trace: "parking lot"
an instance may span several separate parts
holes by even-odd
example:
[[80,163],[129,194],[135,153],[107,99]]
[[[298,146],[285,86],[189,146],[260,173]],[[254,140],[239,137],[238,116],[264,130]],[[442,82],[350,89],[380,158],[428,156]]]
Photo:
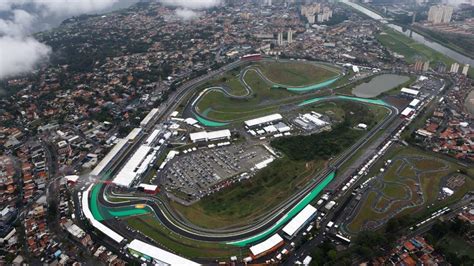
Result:
[[252,169],[259,163],[273,157],[265,148],[259,145],[249,146],[245,144],[236,144],[214,148],[202,148],[192,152],[178,156],[170,162],[161,174],[161,179],[166,190],[185,200],[192,201],[197,200],[204,196],[209,194],[216,190],[226,186],[230,178],[236,179],[252,175]]

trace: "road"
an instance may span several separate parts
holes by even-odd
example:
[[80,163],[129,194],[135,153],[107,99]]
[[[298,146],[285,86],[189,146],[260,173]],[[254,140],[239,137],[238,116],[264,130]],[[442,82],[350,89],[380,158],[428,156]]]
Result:
[[[354,161],[351,166],[347,167],[345,171],[341,173],[341,183],[332,182],[331,186],[337,194],[332,198],[339,203],[324,218],[320,225],[323,231],[330,220],[337,224],[341,222],[337,221],[350,216],[353,208],[346,208],[347,206],[353,199],[352,195],[349,194],[354,186],[358,185],[357,182],[345,191],[346,192],[338,190],[343,182],[349,178],[355,172],[359,170],[359,166],[363,164],[369,158],[378,152],[378,148],[387,140],[392,139],[397,131],[404,125],[404,119],[396,118],[392,123],[388,124],[381,137],[371,141],[364,151],[364,155]],[[314,247],[322,243],[327,237],[326,231],[324,234],[319,234],[313,239],[302,246],[296,253],[291,255],[286,262],[285,265],[294,265],[294,262],[302,259],[302,254],[306,255],[310,254]],[[467,201],[472,201],[472,197],[469,197],[469,199],[453,204],[451,208],[453,210],[465,205]],[[440,96],[440,90],[438,88],[431,90],[431,97]],[[441,88],[445,88],[446,84],[444,80]],[[446,94],[448,90],[444,90],[441,94],[442,95]],[[432,220],[429,226],[431,226],[435,220]],[[422,110],[417,111],[422,113]]]
[[[103,196],[99,197],[100,204],[110,208],[128,206],[138,204],[145,204],[150,206],[160,220],[171,230],[181,235],[198,240],[213,241],[231,241],[244,239],[265,231],[277,222],[284,215],[290,210],[305,196],[312,190],[330,173],[338,169],[345,163],[370,140],[377,135],[376,143],[382,142],[387,139],[387,134],[376,134],[380,131],[387,130],[388,127],[392,128],[396,123],[398,114],[398,108],[387,106],[391,113],[386,119],[371,130],[366,137],[359,140],[350,149],[331,161],[330,167],[326,169],[313,178],[313,181],[289,199],[282,203],[271,212],[267,213],[255,222],[244,227],[225,231],[209,230],[197,227],[182,219],[168,206],[166,201],[149,196],[136,197],[128,195],[131,201],[123,203],[114,203],[106,201]],[[178,88],[176,92],[171,95],[168,100],[159,111],[158,121],[165,121],[173,111],[178,107],[180,103],[200,86],[208,80],[227,71],[236,67],[248,63],[239,61],[230,64],[196,79],[190,81]],[[131,153],[141,144],[142,138],[136,142],[123,153],[115,158],[110,167],[102,173],[114,174],[125,162]],[[129,231],[122,226],[117,226],[120,233],[127,236]],[[100,195],[107,191],[108,185],[102,186]],[[118,225],[114,222],[106,221],[105,223],[114,226]],[[363,161],[368,158],[369,154],[364,154],[361,160]],[[152,129],[152,127],[145,129],[145,133],[149,133]],[[336,178],[338,183],[342,182],[340,178]],[[334,100],[331,97],[326,100]]]
[[[229,241],[242,239],[262,232],[266,230],[278,221],[284,215],[290,210],[305,196],[319,184],[328,174],[337,169],[343,164],[369,140],[378,132],[385,129],[396,117],[398,113],[397,109],[393,107],[387,107],[390,111],[390,115],[381,123],[368,133],[367,137],[360,140],[342,155],[334,159],[331,163],[331,167],[314,177],[313,182],[289,199],[281,204],[271,212],[261,217],[253,223],[245,227],[222,231],[199,228],[185,221],[168,206],[166,201],[148,196],[143,196],[140,198],[128,195],[120,196],[123,198],[129,198],[130,202],[120,203],[107,202],[103,197],[99,198],[100,203],[110,208],[128,206],[138,204],[146,204],[155,203],[150,206],[154,211],[159,219],[170,229],[179,234],[195,239],[209,241]],[[181,99],[187,96],[186,90],[182,89],[173,97],[172,101],[178,104],[174,99]],[[207,79],[201,78],[197,81],[186,87],[191,90]],[[101,190],[102,195],[106,189],[105,186]],[[333,98],[328,98],[327,101],[334,100]],[[172,112],[175,109],[170,109],[168,113]]]

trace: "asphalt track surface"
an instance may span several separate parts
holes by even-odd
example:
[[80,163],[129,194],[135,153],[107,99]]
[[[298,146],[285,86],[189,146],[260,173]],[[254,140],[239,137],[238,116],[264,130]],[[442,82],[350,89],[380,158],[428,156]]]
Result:
[[[250,71],[255,72],[260,78],[263,81],[272,87],[279,87],[286,88],[291,93],[295,93],[294,100],[297,101],[302,96],[298,96],[298,92],[303,92],[316,91],[327,87],[341,77],[341,73],[336,73],[337,68],[327,66],[324,64],[313,62],[305,62],[303,63],[316,65],[319,67],[335,72],[335,76],[318,83],[312,84],[305,86],[298,86],[298,87],[276,83],[277,82],[272,81],[264,75],[259,67],[253,65],[247,66],[240,71],[238,79],[245,91],[245,94],[239,95],[232,93],[231,88],[225,85],[219,85],[206,88],[201,92],[193,96],[190,102],[186,106],[184,113],[189,116],[193,116],[202,122],[207,126],[225,126],[235,121],[234,120],[224,121],[219,121],[206,117],[206,115],[197,110],[197,106],[203,97],[204,98],[209,92],[218,92],[224,94],[226,97],[234,99],[250,99],[255,93],[251,87],[245,80],[245,75]],[[278,100],[260,107],[263,109],[262,110],[279,104]],[[285,62],[294,62],[287,60],[279,60]],[[303,96],[307,99],[308,95]],[[274,60],[266,60],[270,62]]]
[[[173,211],[165,202],[153,197],[144,197],[134,200],[132,196],[129,202],[113,203],[106,201],[103,197],[99,197],[99,203],[109,208],[113,208],[129,206],[140,204],[144,204],[150,207],[161,222],[168,228],[176,233],[189,238],[205,241],[235,241],[245,239],[262,233],[279,221],[284,215],[297,205],[299,201],[319,185],[324,178],[350,158],[350,155],[354,153],[370,139],[375,134],[380,130],[383,130],[384,126],[394,117],[398,114],[397,109],[392,109],[391,115],[378,126],[368,133],[367,137],[360,140],[347,151],[332,162],[332,167],[324,171],[314,178],[317,180],[285,202],[281,204],[266,216],[255,223],[244,228],[240,228],[233,230],[229,230],[222,232],[193,227],[179,219],[177,216],[173,215]],[[103,195],[107,186],[102,186],[101,190],[99,194]],[[335,99],[326,99],[330,101]]]
[[[177,214],[163,201],[158,198],[148,196],[137,198],[129,195],[130,200],[126,202],[114,203],[106,201],[103,196],[108,185],[102,186],[99,195],[99,203],[107,208],[111,209],[139,204],[147,205],[155,214],[160,221],[169,229],[180,235],[193,239],[204,241],[214,241],[221,242],[236,241],[252,237],[266,231],[276,223],[308,194],[320,184],[329,174],[337,169],[378,132],[388,126],[398,114],[398,109],[390,106],[386,106],[390,111],[390,115],[383,121],[370,131],[366,137],[362,138],[349,149],[339,156],[331,161],[330,167],[317,175],[309,185],[278,206],[271,212],[270,212],[257,221],[245,227],[223,231],[211,230],[196,227],[179,218]],[[171,104],[166,106],[159,114],[161,121],[174,111],[181,101],[206,81],[214,76],[246,63],[248,62],[237,62],[226,66],[205,76],[192,81],[179,88],[176,93],[170,97]],[[113,174],[126,158],[126,155],[116,161],[114,167],[109,171]],[[133,151],[132,147],[127,153]],[[333,99],[324,99],[327,100],[335,100]]]

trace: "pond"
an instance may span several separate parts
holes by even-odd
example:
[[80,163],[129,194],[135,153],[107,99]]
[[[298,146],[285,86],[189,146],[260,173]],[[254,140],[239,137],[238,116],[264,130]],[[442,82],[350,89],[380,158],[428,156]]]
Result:
[[363,83],[353,88],[352,92],[355,96],[365,98],[370,98],[375,97],[386,91],[393,89],[409,80],[408,76],[397,75],[393,74],[382,74],[371,79],[369,82]]

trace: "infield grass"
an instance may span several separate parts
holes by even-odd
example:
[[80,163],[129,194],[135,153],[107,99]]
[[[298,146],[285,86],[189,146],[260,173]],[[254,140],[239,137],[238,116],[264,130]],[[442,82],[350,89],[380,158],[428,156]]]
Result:
[[[394,160],[382,175],[384,181],[401,183],[409,187],[411,191],[412,198],[408,200],[395,201],[391,207],[380,213],[373,210],[372,206],[377,205],[377,206],[386,205],[386,202],[380,204],[375,192],[370,190],[365,193],[368,193],[367,198],[362,200],[359,210],[355,217],[348,223],[346,227],[351,233],[355,233],[361,230],[365,222],[371,221],[386,220],[390,218],[394,213],[397,216],[402,216],[410,214],[413,218],[421,217],[459,199],[469,191],[474,188],[474,182],[471,177],[466,178],[466,185],[454,192],[454,195],[443,200],[438,200],[442,179],[452,173],[456,172],[460,167],[451,161],[443,160],[438,157],[414,148],[397,146],[391,148],[380,162],[390,159]],[[386,183],[382,192],[387,198],[402,199],[407,195],[406,187],[392,183]],[[398,176],[396,171],[402,164],[401,157],[408,161],[414,168],[407,164],[401,168]],[[420,171],[420,182],[418,186],[415,181],[415,170]],[[379,168],[375,166],[369,173],[368,177],[374,176]],[[422,195],[417,194],[417,186],[421,187]],[[429,205],[431,208],[427,209]]]
[[290,86],[306,86],[322,82],[335,77],[339,74],[339,70],[333,67],[323,64],[317,64],[306,62],[297,61],[293,62],[269,62],[265,61],[257,63],[256,65],[268,79],[275,83]]
[[237,247],[231,246],[221,243],[207,242],[190,239],[174,233],[165,227],[159,222],[154,215],[148,214],[150,215],[135,216],[124,220],[130,227],[139,231],[145,235],[156,241],[160,248],[169,249],[178,254],[179,255],[193,259],[206,258],[227,259],[231,256],[241,254],[241,249]]

